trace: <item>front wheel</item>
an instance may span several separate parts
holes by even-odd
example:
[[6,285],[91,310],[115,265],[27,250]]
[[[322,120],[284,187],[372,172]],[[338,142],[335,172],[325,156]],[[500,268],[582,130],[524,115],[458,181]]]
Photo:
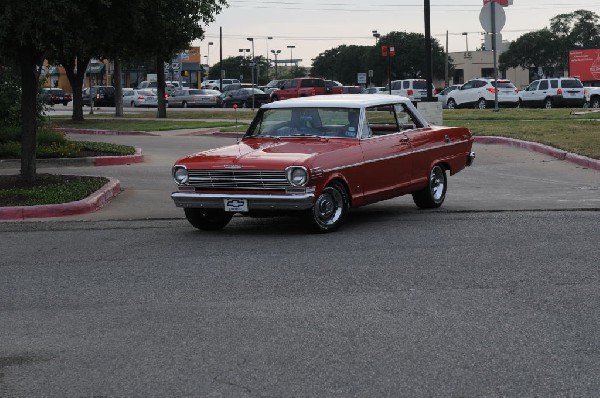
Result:
[[600,97],[592,97],[590,101],[590,107],[593,108],[600,108]]
[[188,106],[187,102],[183,101],[185,102],[182,102],[182,107],[184,108],[188,108]]
[[233,216],[233,213],[220,210],[212,209],[190,208],[185,208],[184,211],[187,219],[193,227],[203,230],[218,230],[224,228],[229,223]]
[[414,203],[420,208],[425,209],[437,208],[441,206],[444,201],[447,188],[447,176],[444,168],[439,165],[435,165],[432,169],[429,176],[427,186],[421,190],[412,194]]
[[349,206],[348,194],[344,186],[338,182],[333,182],[323,190],[318,197],[308,215],[309,226],[312,231],[323,233],[336,231],[343,221],[347,213]]

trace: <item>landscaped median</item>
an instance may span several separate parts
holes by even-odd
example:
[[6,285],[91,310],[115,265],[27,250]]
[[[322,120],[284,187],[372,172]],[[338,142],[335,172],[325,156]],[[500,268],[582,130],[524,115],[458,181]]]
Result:
[[[39,189],[28,187],[26,193],[15,183],[10,184],[16,186],[6,190],[0,189],[0,220],[21,220],[33,218],[59,217],[93,212],[101,208],[120,192],[120,182],[114,178],[75,176],[51,176],[41,175],[37,177],[43,179],[61,178],[66,181],[71,179],[80,181],[88,179],[79,190],[82,192],[73,192],[75,183],[60,181],[50,181],[46,184],[38,184]],[[63,203],[37,204],[30,205],[7,206],[3,203],[38,203],[48,201],[65,202]],[[76,200],[65,199],[74,194],[84,198]],[[9,178],[16,178],[16,176],[0,176],[0,181],[5,182]],[[93,184],[101,181],[104,182],[99,188]],[[29,202],[19,195],[27,195]]]

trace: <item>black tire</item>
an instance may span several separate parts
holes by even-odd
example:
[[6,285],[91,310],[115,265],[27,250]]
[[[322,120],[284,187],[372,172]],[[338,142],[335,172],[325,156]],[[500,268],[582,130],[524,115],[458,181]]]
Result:
[[278,101],[280,99],[276,96],[272,96],[272,97],[271,101],[274,102]]
[[185,215],[190,224],[194,227],[198,229],[210,231],[213,230],[218,230],[224,228],[229,223],[233,216],[233,213],[215,209],[188,208],[184,208]]
[[314,232],[324,233],[336,231],[340,226],[345,218],[348,211],[349,205],[348,193],[342,183],[334,181],[322,191],[316,200],[312,208],[308,212],[309,228]]
[[454,99],[452,99],[452,98],[448,100],[447,105],[448,109],[456,109],[457,107],[457,105]]
[[445,169],[439,165],[435,165],[429,174],[427,186],[421,190],[412,194],[414,203],[420,208],[427,209],[437,208],[441,206],[445,198],[447,187],[447,178]]
[[552,109],[553,107],[553,103],[551,98],[546,98],[544,101],[544,108],[547,109]]
[[596,96],[590,99],[590,108],[600,108],[600,97]]
[[485,99],[484,98],[480,98],[477,102],[476,104],[476,108],[482,110],[486,109],[487,104]]
[[183,101],[182,103],[182,107],[184,108],[188,108],[188,105],[186,101]]

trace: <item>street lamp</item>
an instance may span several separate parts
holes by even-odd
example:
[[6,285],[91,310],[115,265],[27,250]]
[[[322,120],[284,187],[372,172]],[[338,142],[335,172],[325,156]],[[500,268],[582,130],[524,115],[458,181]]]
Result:
[[373,36],[376,40],[376,46],[378,43],[378,41],[381,35],[377,30],[373,30],[372,33]]
[[271,53],[273,53],[275,58],[275,79],[278,79],[278,65],[277,58],[279,53],[280,55],[281,51],[282,50],[271,50]]
[[468,32],[464,32],[461,34],[465,36],[466,44],[466,52],[468,52],[469,51],[468,46]]
[[254,48],[254,38],[248,38],[246,39],[252,43],[252,54],[251,73],[252,93],[252,108],[254,111],[254,94],[255,74],[255,65],[256,67]]
[[266,47],[267,51],[266,51],[267,73],[267,80],[269,76],[270,59],[269,61],[269,48],[268,41],[273,39],[273,37],[266,37]]
[[286,47],[290,49],[290,64],[293,64],[293,50],[295,47],[295,45],[289,45]]

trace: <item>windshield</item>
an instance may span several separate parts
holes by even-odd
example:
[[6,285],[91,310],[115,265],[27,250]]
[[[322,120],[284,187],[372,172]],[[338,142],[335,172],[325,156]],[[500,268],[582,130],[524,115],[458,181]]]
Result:
[[286,109],[275,109],[261,110],[247,132],[246,137],[284,137],[307,136],[334,138],[356,138],[359,130],[360,109],[352,108],[290,108]]

